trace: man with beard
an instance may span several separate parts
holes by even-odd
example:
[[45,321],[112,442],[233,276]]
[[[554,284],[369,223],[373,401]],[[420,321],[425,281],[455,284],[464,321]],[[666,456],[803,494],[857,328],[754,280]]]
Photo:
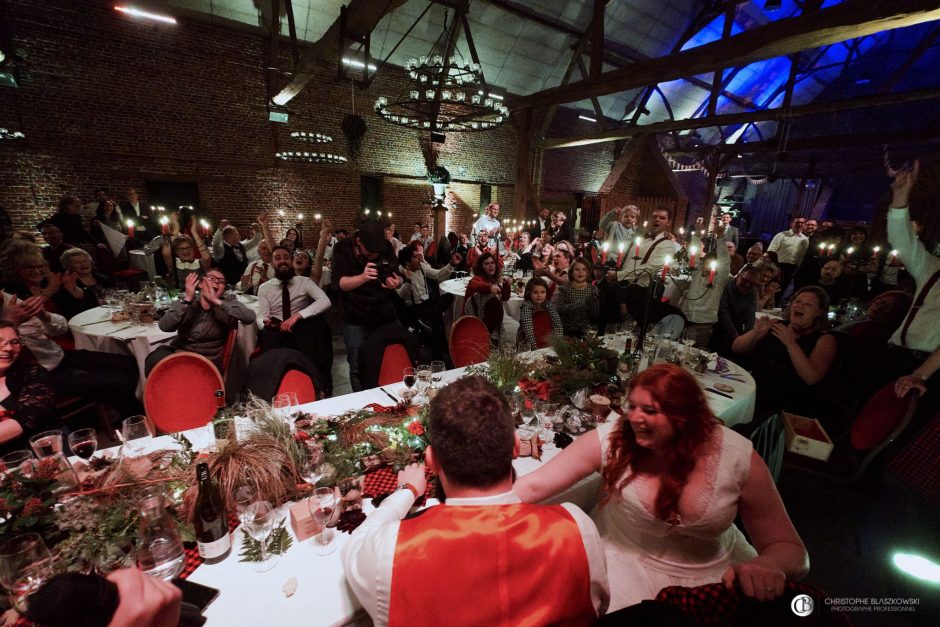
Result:
[[635,252],[635,243],[632,250],[627,250],[622,267],[619,272],[612,271],[608,273],[608,280],[631,280],[642,285],[648,284],[649,278],[643,271],[658,273],[662,267],[667,257],[674,257],[679,247],[676,243],[667,237],[666,231],[671,222],[670,210],[660,207],[652,212],[644,239],[639,243],[639,260],[634,260]]
[[325,383],[325,395],[329,396],[332,391],[332,378],[331,373],[333,357],[331,332],[323,314],[332,305],[329,299],[311,278],[295,276],[292,255],[286,247],[278,246],[272,250],[272,261],[276,276],[258,288],[258,322],[262,329],[259,341],[261,352],[280,347],[293,348],[303,353],[316,365]]

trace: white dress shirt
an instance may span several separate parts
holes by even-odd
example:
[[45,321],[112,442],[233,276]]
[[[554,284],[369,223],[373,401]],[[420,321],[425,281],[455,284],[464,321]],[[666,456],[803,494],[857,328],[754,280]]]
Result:
[[[355,594],[377,626],[388,624],[393,566],[400,523],[413,505],[414,497],[410,490],[402,489],[389,496],[354,532],[342,551],[342,560],[347,581]],[[597,529],[590,517],[574,505],[564,502],[563,507],[567,510],[579,527],[590,570],[592,600],[596,611],[600,613],[606,609],[609,598],[609,586],[606,573],[606,559]],[[514,504],[521,502],[516,494],[511,492],[476,498],[448,498],[446,504],[435,507],[449,507]]]
[[[887,222],[888,238],[894,248],[898,250],[898,256],[916,282],[915,302],[931,276],[940,270],[940,258],[931,255],[916,235],[907,208],[891,208],[888,213]],[[924,299],[921,307],[909,325],[906,335],[906,340],[902,345],[901,332],[910,314],[906,315],[901,325],[890,338],[889,343],[926,352],[934,352],[940,345],[940,281],[938,281]]]
[[[259,259],[249,263],[243,274],[250,277],[247,284],[241,279],[235,288],[245,292],[255,293],[260,285],[269,280],[274,278],[275,274],[275,270],[272,263]],[[260,268],[260,272],[255,272],[256,267]]]
[[[709,270],[702,276],[701,270],[704,265],[704,254],[697,259],[697,267],[692,273],[689,287],[683,296],[680,309],[686,315],[689,322],[697,324],[713,324],[717,322],[720,303],[724,288],[730,278],[730,255],[727,246],[716,246],[717,266],[712,288],[707,287]],[[700,239],[694,239],[689,242],[696,245],[700,251],[704,250]]]
[[[625,249],[625,257],[622,268],[617,275],[619,281],[630,279],[641,285],[648,285],[649,279],[647,272],[652,273],[658,277],[667,257],[674,258],[680,247],[676,242],[670,241],[663,233],[655,237],[642,240],[639,253],[640,260],[634,260],[636,246],[635,242]],[[644,264],[644,259],[652,247],[652,252]],[[608,254],[609,258],[611,254],[609,250]]]
[[488,231],[490,235],[488,241],[488,246],[495,246],[497,241],[495,234],[501,230],[501,224],[499,220],[486,215],[483,215],[473,224],[471,233],[475,238],[484,230]]
[[809,243],[809,239],[804,233],[796,234],[791,229],[776,234],[768,247],[768,252],[777,252],[778,260],[780,264],[800,265]]
[[263,328],[265,320],[275,318],[284,321],[295,313],[299,313],[302,318],[308,318],[322,313],[331,307],[331,302],[323,290],[310,278],[299,276],[293,276],[289,286],[289,291],[291,303],[291,312],[285,316],[282,311],[282,288],[280,279],[274,278],[261,285],[258,290],[258,310],[257,323],[259,328]]

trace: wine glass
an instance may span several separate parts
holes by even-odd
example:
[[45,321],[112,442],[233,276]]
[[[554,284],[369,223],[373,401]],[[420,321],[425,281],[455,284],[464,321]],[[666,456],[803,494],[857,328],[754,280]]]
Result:
[[446,370],[445,362],[441,360],[436,360],[431,362],[431,378],[433,387],[438,387],[443,380],[444,374]]
[[[300,475],[303,481],[315,489],[317,484],[327,472],[323,462],[324,458],[322,449],[318,447],[308,449],[308,456],[301,464],[299,470]],[[308,499],[308,508],[313,515],[311,499]]]
[[286,392],[277,394],[272,400],[272,409],[286,409],[299,405],[296,392]]
[[51,430],[36,434],[29,439],[31,447],[38,458],[42,458],[61,453],[63,449],[63,435],[61,430]]
[[276,509],[267,501],[258,500],[250,504],[245,512],[243,526],[246,533],[260,544],[261,560],[254,568],[255,572],[266,572],[276,565],[277,559],[269,555],[267,548],[268,539],[274,528]]
[[132,457],[136,457],[142,455],[153,439],[155,430],[147,416],[141,415],[135,415],[123,420],[121,433],[124,441],[123,450],[125,456]]
[[98,445],[98,440],[95,428],[82,428],[70,433],[67,438],[70,449],[77,456],[84,460],[88,461],[93,457]]
[[417,386],[416,388],[419,395],[426,395],[428,389],[431,383],[432,377],[431,365],[420,365],[417,370]]
[[536,412],[535,401],[528,399],[523,399],[520,404],[519,410],[523,425],[520,429],[521,432],[527,436],[531,434],[531,430],[528,426],[536,419]]
[[39,533],[29,532],[11,538],[0,545],[0,583],[8,592],[11,604],[21,613],[26,612],[28,596],[39,589],[52,574],[52,557]]
[[244,526],[249,519],[249,509],[252,504],[258,500],[257,490],[252,486],[246,484],[238,488],[234,495],[234,499],[239,519]]
[[417,381],[416,370],[412,367],[403,368],[403,382],[406,388],[402,393],[402,398],[407,400],[412,398],[416,395],[413,389]]
[[315,551],[317,555],[327,555],[335,551],[336,545],[332,543],[334,533],[332,528],[327,527],[327,523],[332,515],[336,504],[336,500],[334,488],[330,487],[322,487],[315,490],[314,497],[316,508],[313,512],[314,520],[321,525],[321,532],[314,537],[316,547]]

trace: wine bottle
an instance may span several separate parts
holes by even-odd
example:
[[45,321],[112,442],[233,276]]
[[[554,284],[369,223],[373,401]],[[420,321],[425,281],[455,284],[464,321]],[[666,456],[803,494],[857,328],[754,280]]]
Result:
[[207,564],[213,564],[221,561],[227,557],[231,550],[232,542],[228,529],[227,516],[220,492],[210,477],[207,463],[198,463],[197,469],[198,493],[193,515],[195,531],[199,554]]

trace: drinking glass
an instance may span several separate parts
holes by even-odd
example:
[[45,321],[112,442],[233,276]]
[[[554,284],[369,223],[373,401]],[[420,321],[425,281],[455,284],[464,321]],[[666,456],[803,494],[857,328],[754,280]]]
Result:
[[688,353],[694,345],[696,340],[695,337],[695,333],[690,329],[685,329],[682,334],[681,341],[687,348]]
[[8,453],[0,458],[0,462],[8,471],[17,470],[25,476],[31,475],[33,470],[33,464],[35,457],[32,451],[20,450]]
[[124,441],[123,448],[124,455],[131,457],[136,457],[144,453],[146,449],[150,444],[153,438],[155,430],[147,416],[141,415],[135,415],[123,420],[121,433]]
[[419,395],[426,395],[428,389],[431,383],[432,377],[431,365],[420,365],[416,372],[417,376],[417,390]]
[[531,430],[529,426],[536,418],[536,409],[535,402],[530,399],[523,399],[520,405],[520,416],[524,425],[518,430],[527,436],[531,434]]
[[436,360],[431,362],[431,371],[432,385],[437,388],[443,380],[444,373],[446,370],[445,362],[441,360]]
[[68,443],[70,448],[75,455],[86,461],[92,458],[97,448],[98,444],[97,434],[95,428],[84,428],[71,432],[68,436]]
[[272,400],[272,409],[285,409],[299,405],[296,393],[294,392],[278,393]]
[[41,458],[61,453],[63,449],[63,435],[61,430],[52,430],[36,434],[29,439],[30,444],[37,457]]
[[267,541],[274,527],[276,511],[270,502],[258,500],[250,504],[245,513],[244,531],[252,538],[260,543],[261,559],[254,568],[255,572],[266,572],[276,565],[277,559],[269,555],[267,549]]
[[587,339],[595,339],[598,333],[598,329],[596,325],[590,324],[585,327],[584,336]]
[[29,532],[11,538],[0,545],[0,583],[7,590],[11,604],[21,613],[27,609],[29,595],[39,589],[52,574],[52,557],[39,533]]
[[330,487],[322,487],[315,490],[314,496],[316,508],[313,512],[314,519],[318,524],[322,525],[321,532],[314,537],[316,547],[315,551],[317,555],[327,555],[335,551],[336,545],[332,543],[334,533],[332,528],[327,527],[327,523],[332,515],[336,505],[336,501],[334,488]]
[[411,367],[403,368],[403,382],[406,388],[401,395],[403,399],[408,400],[415,396],[415,390],[413,389],[417,381],[416,370]]
[[239,520],[244,526],[250,518],[248,516],[250,506],[258,500],[257,495],[257,491],[254,486],[248,485],[243,485],[238,488],[234,495],[234,499]]
[[[324,459],[322,448],[310,448],[308,456],[300,466],[300,475],[303,481],[315,489],[318,482],[323,478],[327,471]],[[313,510],[311,499],[308,499],[308,508],[312,516]]]

